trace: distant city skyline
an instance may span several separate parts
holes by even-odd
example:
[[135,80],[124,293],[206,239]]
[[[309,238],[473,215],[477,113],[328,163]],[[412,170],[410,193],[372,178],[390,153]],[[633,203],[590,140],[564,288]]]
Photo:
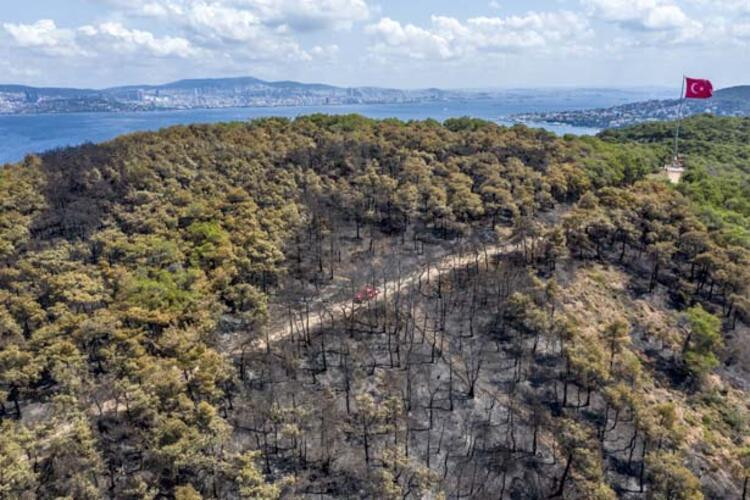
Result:
[[540,0],[516,1],[380,0],[228,0],[5,0],[0,15],[0,82],[44,86],[105,87],[132,84],[157,84],[187,78],[251,76],[263,79],[327,83],[342,86],[376,86],[402,88],[615,87],[679,87],[681,74],[711,78],[718,88],[750,82],[750,0]]

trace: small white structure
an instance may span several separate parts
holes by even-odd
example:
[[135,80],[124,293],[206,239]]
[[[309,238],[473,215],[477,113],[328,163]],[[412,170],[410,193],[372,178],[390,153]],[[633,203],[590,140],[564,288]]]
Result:
[[675,156],[671,163],[667,163],[664,167],[664,172],[666,173],[667,177],[671,183],[675,184],[679,183],[681,178],[685,171],[681,157]]

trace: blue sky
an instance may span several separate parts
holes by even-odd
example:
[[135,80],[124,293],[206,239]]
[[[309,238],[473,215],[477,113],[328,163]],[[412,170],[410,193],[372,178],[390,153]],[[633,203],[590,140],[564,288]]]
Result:
[[160,83],[182,78],[250,75],[268,79],[289,79],[345,85],[373,85],[408,88],[434,86],[449,88],[563,86],[679,86],[681,74],[712,78],[717,88],[750,82],[750,0],[350,0],[0,0],[0,83],[97,87],[138,83]]

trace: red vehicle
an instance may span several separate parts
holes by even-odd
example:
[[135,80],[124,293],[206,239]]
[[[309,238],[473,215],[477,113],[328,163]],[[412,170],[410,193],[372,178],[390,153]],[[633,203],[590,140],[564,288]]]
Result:
[[360,303],[365,302],[373,299],[378,296],[379,292],[376,288],[370,286],[366,286],[361,289],[357,291],[354,297],[354,303]]

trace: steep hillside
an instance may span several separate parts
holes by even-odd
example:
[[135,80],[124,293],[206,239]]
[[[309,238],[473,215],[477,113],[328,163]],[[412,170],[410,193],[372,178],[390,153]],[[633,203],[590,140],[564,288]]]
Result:
[[27,158],[0,170],[0,496],[14,498],[602,498],[740,498],[750,470],[748,342],[750,263],[749,251],[701,220],[697,204],[659,180],[647,180],[663,163],[659,146],[589,138],[557,138],[545,132],[466,119],[404,123],[319,115],[296,119],[173,128]]

